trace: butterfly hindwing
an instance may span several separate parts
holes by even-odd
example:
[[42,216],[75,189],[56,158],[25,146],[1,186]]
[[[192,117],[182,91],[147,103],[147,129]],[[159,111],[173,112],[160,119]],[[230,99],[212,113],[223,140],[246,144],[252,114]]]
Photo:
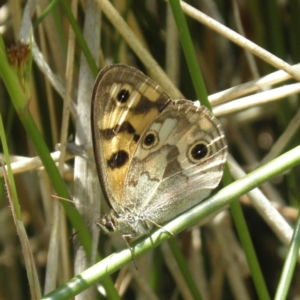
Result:
[[208,196],[211,191],[218,185],[222,176],[224,163],[226,159],[227,149],[226,141],[220,123],[205,107],[195,107],[191,101],[180,100],[167,107],[162,114],[158,115],[151,125],[145,130],[135,151],[126,178],[122,199],[126,206],[143,212],[147,217],[155,222],[160,223],[173,217],[193,206]]

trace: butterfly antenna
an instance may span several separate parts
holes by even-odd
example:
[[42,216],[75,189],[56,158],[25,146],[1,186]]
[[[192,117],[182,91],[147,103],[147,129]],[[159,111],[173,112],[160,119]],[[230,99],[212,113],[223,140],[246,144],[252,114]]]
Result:
[[51,195],[53,198],[67,202],[68,202],[76,206],[79,206],[90,211],[94,213],[98,213],[94,211],[96,210],[94,210],[89,208],[78,202],[76,202],[72,200],[65,198],[55,195]]
[[74,201],[68,199],[63,197],[61,197],[57,195],[52,195],[50,196],[56,199],[62,200],[67,202],[74,203]]
[[71,245],[71,243],[74,237],[80,232],[85,229],[87,229],[87,227],[91,224],[88,224],[88,225],[82,228],[75,232],[70,236],[68,240],[68,244]]
[[[94,212],[93,210],[86,207],[80,203],[73,201],[69,199],[65,198],[55,195],[51,195],[53,198],[64,201],[68,202],[74,205],[77,205]],[[92,224],[94,223],[92,222],[90,223],[73,233],[69,238],[68,243],[70,244],[75,236],[80,232],[88,227]]]

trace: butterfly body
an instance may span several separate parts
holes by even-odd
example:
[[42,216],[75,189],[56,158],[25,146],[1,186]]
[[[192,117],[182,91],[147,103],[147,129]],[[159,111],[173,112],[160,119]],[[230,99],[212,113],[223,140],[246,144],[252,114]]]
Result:
[[105,68],[100,72],[96,81],[92,101],[92,130],[94,151],[98,174],[104,195],[112,209],[112,213],[103,217],[99,224],[106,232],[119,232],[123,235],[131,237],[143,235],[149,233],[155,224],[160,225],[192,207],[208,196],[211,192],[220,182],[227,153],[227,146],[223,131],[219,122],[205,107],[195,107],[191,101],[185,100],[173,100],[153,81],[135,68],[123,65],[113,65]]

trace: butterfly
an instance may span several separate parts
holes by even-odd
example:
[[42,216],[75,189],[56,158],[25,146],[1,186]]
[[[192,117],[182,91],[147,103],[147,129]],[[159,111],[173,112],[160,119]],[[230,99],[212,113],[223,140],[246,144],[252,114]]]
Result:
[[192,101],[186,100],[174,100],[156,83],[137,69],[123,64],[107,66],[101,70],[95,82],[92,98],[91,119],[93,146],[98,175],[104,196],[106,200],[112,209],[110,213],[103,216],[98,224],[106,233],[120,232],[125,239],[141,236],[149,233],[155,225],[159,226],[199,203],[208,196],[213,189],[217,187],[221,179],[227,155],[227,144],[221,124],[205,106],[196,107]]

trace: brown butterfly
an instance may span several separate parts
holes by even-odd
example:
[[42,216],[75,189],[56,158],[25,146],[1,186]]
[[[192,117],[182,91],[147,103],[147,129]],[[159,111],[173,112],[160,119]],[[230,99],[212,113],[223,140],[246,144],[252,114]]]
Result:
[[110,214],[103,216],[98,225],[107,233],[120,232],[125,239],[143,235],[149,233],[154,225],[160,225],[194,206],[207,197],[210,193],[220,183],[227,154],[227,143],[220,123],[205,106],[197,107],[189,100],[174,100],[153,81],[138,70],[132,67],[120,64],[107,66],[100,72],[94,86],[92,101],[91,121],[94,152],[100,183],[105,197],[112,209]]

